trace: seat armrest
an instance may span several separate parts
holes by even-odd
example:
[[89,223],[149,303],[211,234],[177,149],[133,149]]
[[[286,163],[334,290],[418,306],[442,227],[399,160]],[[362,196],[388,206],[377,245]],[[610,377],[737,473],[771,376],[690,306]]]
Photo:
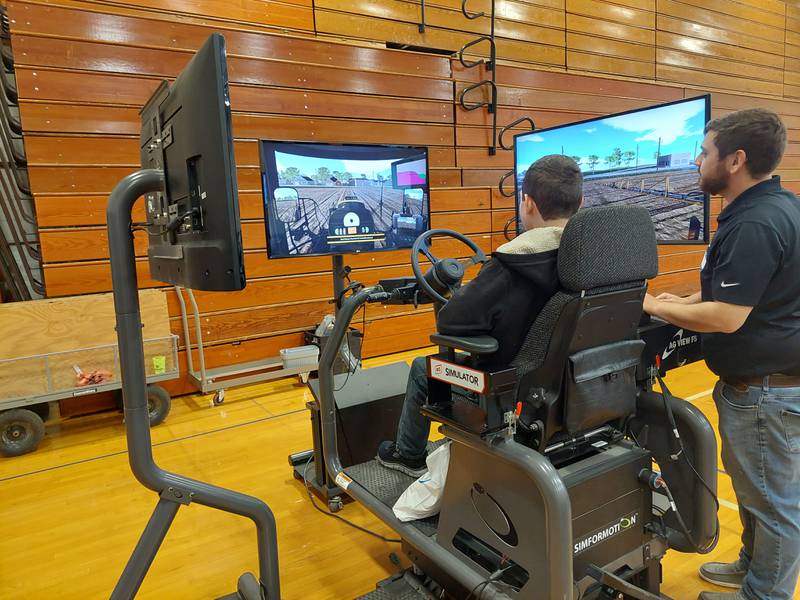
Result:
[[430,336],[430,340],[435,344],[453,349],[465,351],[477,355],[490,354],[496,352],[499,346],[497,340],[490,336],[451,336],[435,333]]

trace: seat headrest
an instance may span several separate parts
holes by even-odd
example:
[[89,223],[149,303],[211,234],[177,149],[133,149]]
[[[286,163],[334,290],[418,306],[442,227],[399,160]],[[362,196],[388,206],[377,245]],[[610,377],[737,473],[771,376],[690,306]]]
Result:
[[574,292],[654,278],[658,272],[658,255],[654,227],[648,210],[642,207],[624,206],[607,206],[583,209],[569,220],[564,230],[558,254],[558,274],[563,288]]

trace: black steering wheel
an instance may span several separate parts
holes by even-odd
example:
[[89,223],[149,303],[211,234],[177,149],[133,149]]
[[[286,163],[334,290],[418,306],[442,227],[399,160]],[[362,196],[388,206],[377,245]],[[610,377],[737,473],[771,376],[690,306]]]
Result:
[[[464,274],[465,269],[473,265],[487,262],[488,259],[483,251],[470,238],[456,231],[445,229],[434,229],[423,233],[414,242],[411,253],[411,264],[413,272],[421,289],[433,300],[445,305],[448,301],[440,292],[448,292],[452,295],[459,286]],[[431,252],[429,242],[435,236],[451,237],[461,242],[471,249],[474,253],[472,257],[461,260],[452,258],[438,259]],[[419,257],[420,252],[433,264],[427,273],[423,274],[420,264]],[[435,290],[434,285],[440,290]]]

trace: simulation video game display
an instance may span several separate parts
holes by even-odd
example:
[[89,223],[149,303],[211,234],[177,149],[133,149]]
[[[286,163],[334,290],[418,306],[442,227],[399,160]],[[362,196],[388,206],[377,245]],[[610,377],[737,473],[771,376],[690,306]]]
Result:
[[522,183],[528,167],[540,157],[550,154],[568,155],[577,162],[584,176],[584,207],[624,204],[643,206],[650,212],[659,242],[707,242],[707,195],[699,189],[699,173],[694,161],[701,148],[705,125],[709,118],[708,95],[676,102],[519,135],[515,137],[515,171],[518,211],[522,198]]
[[269,254],[271,258],[311,255],[337,254],[409,248],[420,234],[429,228],[429,199],[427,149],[423,147],[340,145],[276,142],[262,141],[261,155]]

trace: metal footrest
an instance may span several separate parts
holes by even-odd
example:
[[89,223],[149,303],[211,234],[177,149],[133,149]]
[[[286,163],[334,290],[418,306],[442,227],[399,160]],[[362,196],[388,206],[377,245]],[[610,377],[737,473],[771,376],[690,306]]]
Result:
[[[405,490],[414,482],[416,478],[383,466],[375,460],[345,468],[345,472],[357,482],[369,491],[388,507],[392,507]],[[430,537],[436,533],[438,522],[438,515],[411,522],[421,532]],[[445,442],[445,439],[429,444],[428,449],[429,453]]]

